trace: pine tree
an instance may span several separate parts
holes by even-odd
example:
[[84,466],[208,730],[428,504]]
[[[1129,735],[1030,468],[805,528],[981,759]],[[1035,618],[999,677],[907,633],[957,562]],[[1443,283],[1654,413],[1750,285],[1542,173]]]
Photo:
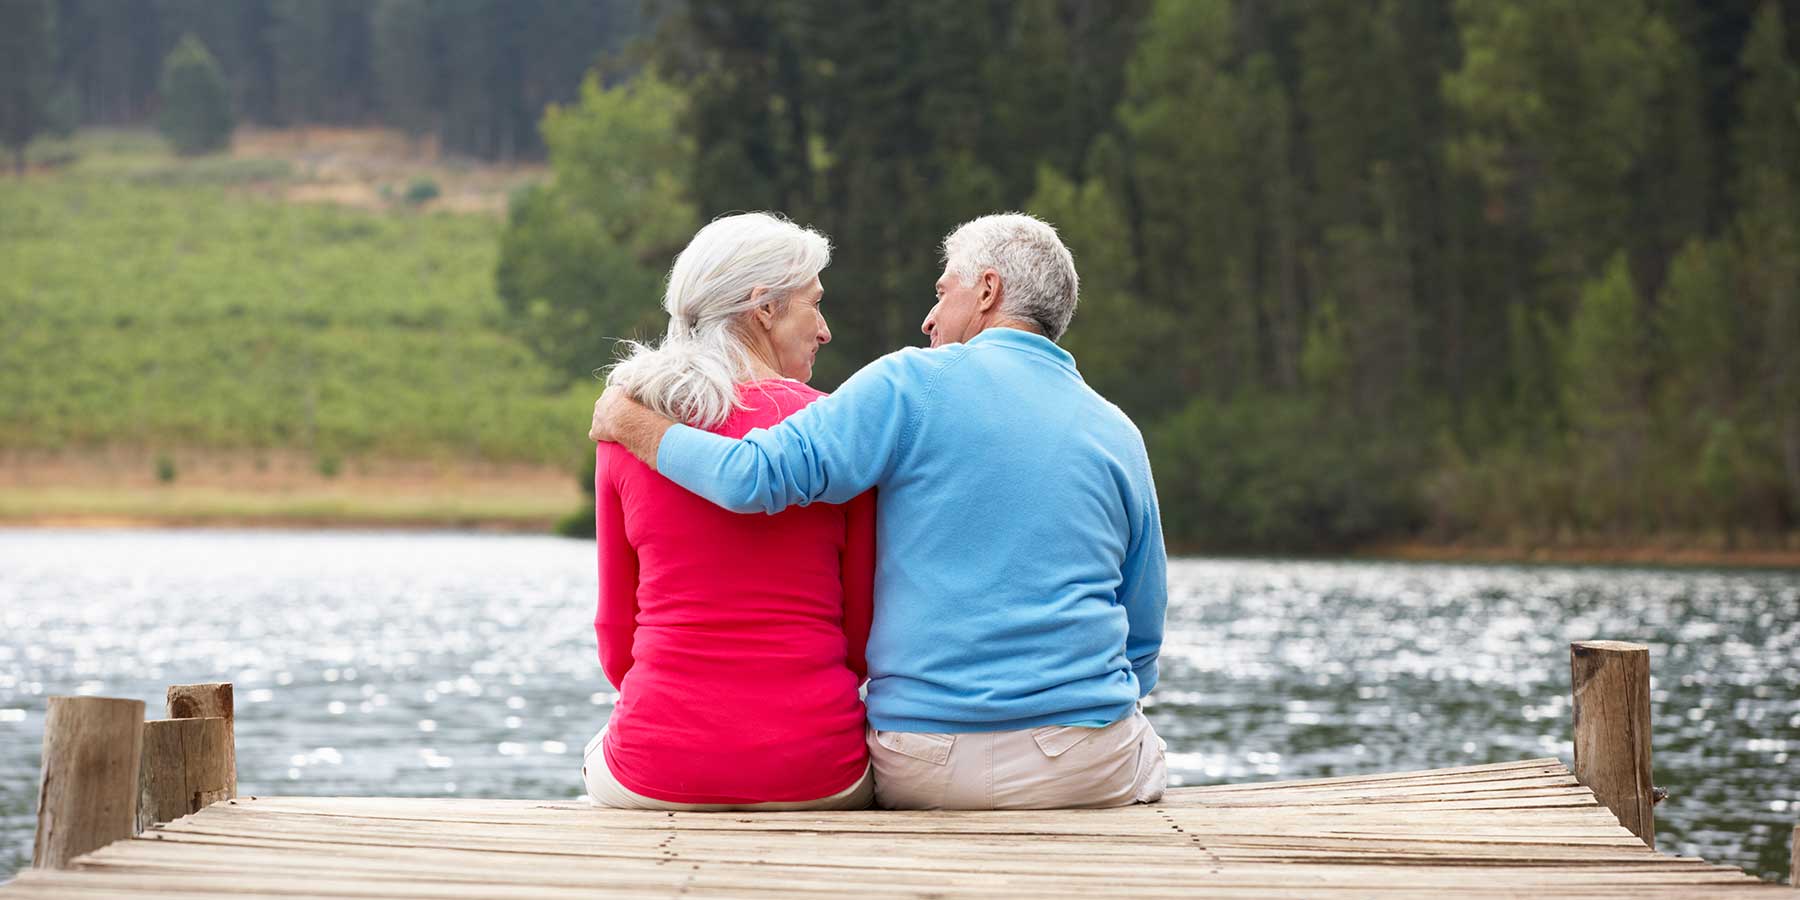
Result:
[[49,0],[0,0],[0,143],[13,151],[15,171],[22,176],[26,165],[26,149],[31,141],[48,123],[53,71],[52,7]]
[[[1129,158],[1144,301],[1182,311],[1190,336],[1179,357],[1164,362],[1176,388],[1223,397],[1259,384],[1265,371],[1266,298],[1292,269],[1297,248],[1292,229],[1296,193],[1288,158],[1292,143],[1290,105],[1268,56],[1256,55],[1242,62],[1233,41],[1235,4],[1221,0],[1167,0],[1152,7],[1145,38],[1129,63],[1126,93],[1119,112]],[[1295,359],[1303,326],[1296,322],[1288,331]]]
[[399,127],[415,138],[430,131],[436,119],[433,101],[434,69],[431,53],[431,14],[425,0],[378,0],[371,12],[371,25],[376,91],[385,120]]
[[1616,254],[1602,276],[1589,282],[1583,289],[1569,329],[1564,370],[1565,403],[1574,429],[1576,462],[1584,477],[1582,484],[1582,508],[1589,525],[1643,522],[1644,498],[1642,487],[1649,428],[1646,392],[1652,370],[1649,335],[1643,318],[1641,298],[1632,280],[1625,254]]
[[1466,0],[1455,7],[1464,51],[1462,66],[1443,81],[1447,98],[1468,124],[1449,149],[1460,166],[1480,175],[1490,190],[1490,209],[1530,234],[1528,257],[1515,263],[1548,274],[1547,299],[1560,307],[1573,300],[1583,282],[1619,250],[1628,251],[1634,276],[1644,287],[1654,288],[1673,253],[1704,223],[1704,186],[1706,174],[1694,56],[1652,0],[1589,3],[1582,0],[1517,0],[1508,4]]
[[612,343],[618,338],[648,338],[660,332],[664,321],[659,305],[662,277],[670,262],[701,223],[683,182],[694,157],[694,143],[677,129],[686,101],[676,88],[647,72],[625,85],[607,89],[593,75],[585,81],[579,103],[547,110],[543,126],[555,179],[548,185],[530,189],[515,201],[501,244],[497,291],[527,344],[571,379],[612,362]]
[[1741,111],[1735,135],[1736,165],[1735,191],[1739,212],[1735,228],[1747,297],[1763,336],[1761,392],[1767,414],[1777,430],[1777,451],[1787,484],[1789,528],[1800,519],[1800,351],[1800,237],[1800,68],[1787,53],[1787,31],[1780,4],[1769,0],[1759,11],[1742,56],[1746,82],[1742,90]]
[[160,85],[163,106],[158,127],[178,153],[192,155],[217,151],[229,145],[234,123],[230,92],[215,60],[197,38],[190,35],[183,38],[166,60]]

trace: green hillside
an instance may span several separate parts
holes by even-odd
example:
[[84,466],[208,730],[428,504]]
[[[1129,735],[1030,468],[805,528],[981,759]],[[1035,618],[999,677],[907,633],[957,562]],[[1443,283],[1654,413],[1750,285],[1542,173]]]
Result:
[[595,388],[579,382],[570,389],[502,328],[492,284],[499,221],[487,216],[368,211],[284,202],[260,187],[287,177],[280,161],[222,159],[179,161],[133,141],[114,149],[89,141],[79,162],[56,173],[0,182],[0,450],[76,450],[110,446],[302,451],[328,461],[362,456],[559,464],[583,458],[582,426]]

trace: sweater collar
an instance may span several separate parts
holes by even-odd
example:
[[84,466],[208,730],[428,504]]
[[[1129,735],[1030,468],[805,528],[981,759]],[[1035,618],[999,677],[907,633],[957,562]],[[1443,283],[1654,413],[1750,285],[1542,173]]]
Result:
[[1019,329],[1006,327],[992,327],[984,330],[967,341],[967,345],[990,344],[1017,349],[1046,358],[1073,369],[1076,365],[1073,356],[1054,342],[1041,335]]

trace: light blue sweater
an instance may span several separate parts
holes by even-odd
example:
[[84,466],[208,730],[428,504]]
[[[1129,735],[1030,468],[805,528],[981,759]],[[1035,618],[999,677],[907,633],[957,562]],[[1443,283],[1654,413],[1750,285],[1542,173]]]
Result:
[[1016,329],[994,328],[961,345],[889,353],[852,376],[839,390],[771,428],[734,440],[678,425],[666,432],[657,454],[659,472],[718,505],[740,512],[775,512],[794,504],[845,502],[872,487],[879,488],[874,622],[869,644],[868,717],[876,729],[936,732],[997,732],[1049,724],[1100,726],[1125,717],[1156,682],[1166,600],[1166,560],[1155,493],[1143,438],[1124,413],[1085,385],[1068,353],[1046,338]]

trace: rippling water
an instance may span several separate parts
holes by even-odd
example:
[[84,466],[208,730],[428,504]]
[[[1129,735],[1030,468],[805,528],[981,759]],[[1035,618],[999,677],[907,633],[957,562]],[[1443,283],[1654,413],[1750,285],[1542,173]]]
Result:
[[[240,789],[248,793],[574,798],[579,792],[579,748],[605,721],[614,699],[593,655],[593,549],[585,543],[551,538],[439,534],[251,532],[77,532],[0,530],[0,878],[29,863],[44,706],[52,693],[143,698],[156,716],[168,683],[235,681]],[[1184,784],[1308,777],[1506,761],[1552,754],[1570,760],[1567,642],[1597,637],[1643,640],[1652,648],[1656,780],[1673,794],[1657,811],[1660,848],[1741,866],[1770,879],[1786,874],[1787,836],[1800,815],[1800,572],[1739,572],[1183,559],[1174,563],[1162,682],[1147,710],[1169,743],[1171,776]]]

